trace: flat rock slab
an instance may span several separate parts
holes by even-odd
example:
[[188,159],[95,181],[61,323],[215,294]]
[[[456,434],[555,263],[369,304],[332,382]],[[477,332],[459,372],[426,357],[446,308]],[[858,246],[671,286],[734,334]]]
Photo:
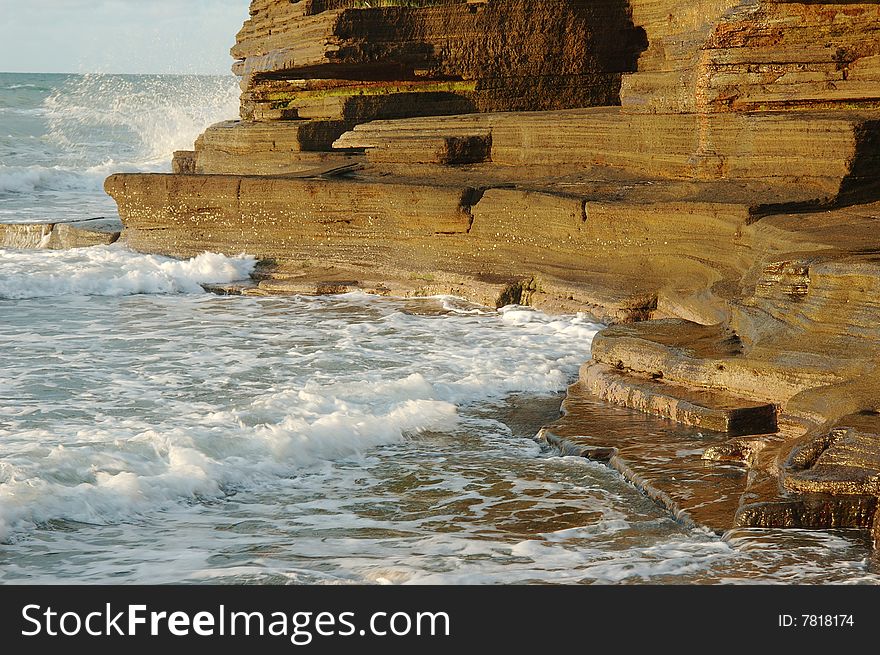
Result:
[[877,508],[877,497],[861,495],[839,496],[828,494],[804,494],[796,497],[779,497],[775,499],[758,502],[744,503],[736,513],[736,526],[743,527],[801,529],[850,529],[871,530]]
[[118,240],[123,230],[121,219],[112,217],[100,218],[64,223],[0,224],[0,246],[5,248],[62,250],[83,247],[112,244]]
[[702,456],[706,448],[723,443],[729,435],[675,424],[658,417],[624,408],[611,406],[589,393],[582,383],[571,386],[563,405],[564,417],[541,432],[544,439],[570,455],[577,455],[604,462],[686,524],[705,526],[720,534],[733,527],[741,496],[747,485],[747,469],[740,465],[705,461]]
[[837,495],[826,493],[800,493],[787,491],[781,486],[778,477],[752,470],[749,477],[749,484],[742,498],[736,517],[736,526],[742,527],[801,529],[848,529],[871,530],[876,523],[875,519],[878,499],[870,495]]
[[777,414],[774,404],[751,401],[719,391],[696,389],[658,380],[591,361],[581,370],[581,382],[587,391],[611,403],[650,413],[685,424],[732,435],[759,434],[769,434],[777,431]]
[[[557,111],[485,113],[450,117],[425,117],[364,123],[339,137],[333,147],[395,150],[402,161],[432,161],[430,152],[414,153],[420,134],[426,147],[434,147],[426,137],[463,130],[490,131],[492,140],[491,162],[504,166],[553,166],[562,169],[595,166],[614,166],[634,176],[663,177],[677,180],[774,182],[766,195],[752,197],[751,205],[828,202],[843,194],[851,200],[873,201],[876,171],[861,161],[874,162],[873,140],[880,129],[880,122],[857,114],[810,112],[739,114],[642,114],[625,112],[619,107],[591,107]],[[857,172],[866,194],[856,193],[849,180]],[[782,176],[779,171],[798,170],[795,177]]]
[[543,440],[570,456],[579,456],[605,463],[685,524],[706,527],[719,534],[736,527],[871,530],[873,525],[875,542],[880,542],[880,520],[876,519],[878,498],[869,494],[800,493],[782,488],[777,477],[735,461],[707,461],[705,454],[730,443],[728,435],[678,424],[630,409],[610,405],[593,396],[579,383],[570,387],[563,405],[564,416],[540,432]]
[[880,423],[879,417],[854,415],[841,420],[836,427],[826,434],[807,439],[793,451],[788,462],[784,482],[786,488],[796,491],[845,495],[865,494],[880,497]]

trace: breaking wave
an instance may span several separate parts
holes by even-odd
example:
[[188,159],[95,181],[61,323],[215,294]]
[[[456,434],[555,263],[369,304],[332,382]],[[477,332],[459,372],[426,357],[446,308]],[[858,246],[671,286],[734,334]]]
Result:
[[51,167],[38,165],[24,166],[8,166],[0,163],[0,194],[31,194],[37,191],[78,191],[82,190],[99,192],[105,176],[99,170],[93,169],[82,171],[60,166]]
[[229,257],[214,253],[205,253],[189,260],[181,261],[165,257],[139,254],[117,245],[58,251],[46,251],[10,250],[0,251],[0,299],[48,298],[62,296],[121,296],[143,294],[201,293],[203,284],[231,282],[248,278],[255,265],[255,259],[249,256]]

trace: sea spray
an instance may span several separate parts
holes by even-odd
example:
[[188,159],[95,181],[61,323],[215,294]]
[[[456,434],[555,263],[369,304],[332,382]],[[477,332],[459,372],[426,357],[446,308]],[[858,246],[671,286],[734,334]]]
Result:
[[[70,78],[43,102],[47,110],[48,140],[85,162],[95,166],[120,157],[118,152],[109,152],[122,143],[128,146],[129,163],[168,167],[174,150],[190,149],[198,136],[207,126],[219,121],[237,117],[239,97],[238,81],[233,77],[173,76],[138,76],[91,74]],[[97,153],[102,153],[100,160],[94,159]]]
[[174,150],[191,149],[197,136],[212,123],[237,117],[239,88],[236,77],[167,76],[18,74],[0,74],[0,223],[42,222],[53,224],[116,214],[115,204],[103,191],[104,178],[115,172],[169,172]]

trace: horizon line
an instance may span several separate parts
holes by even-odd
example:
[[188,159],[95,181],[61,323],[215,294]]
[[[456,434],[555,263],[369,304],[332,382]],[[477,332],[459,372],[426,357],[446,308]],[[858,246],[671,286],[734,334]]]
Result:
[[239,77],[230,71],[226,73],[192,72],[193,73],[181,72],[136,72],[102,71],[73,72],[59,71],[8,71],[0,70],[0,75],[8,74],[17,75],[118,75],[183,76]]

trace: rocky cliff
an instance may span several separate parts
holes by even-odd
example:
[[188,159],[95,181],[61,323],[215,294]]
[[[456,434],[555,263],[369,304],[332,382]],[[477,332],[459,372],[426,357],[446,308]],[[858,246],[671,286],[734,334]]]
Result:
[[[176,154],[173,175],[114,175],[105,182],[127,226],[122,238],[138,250],[189,257],[207,249],[233,254],[245,250],[264,259],[257,293],[338,291],[354,288],[397,294],[452,293],[495,305],[516,302],[558,310],[586,310],[612,325],[595,341],[593,358],[569,393],[565,416],[544,437],[564,448],[609,462],[673,511],[719,530],[740,526],[855,527],[880,533],[876,509],[880,488],[880,307],[880,4],[876,2],[789,2],[782,0],[425,0],[366,2],[349,0],[256,0],[232,51],[242,83],[241,120],[210,127],[190,151]],[[596,399],[703,428],[706,441],[688,449],[651,430],[637,440],[618,424],[603,431],[596,421]]]

